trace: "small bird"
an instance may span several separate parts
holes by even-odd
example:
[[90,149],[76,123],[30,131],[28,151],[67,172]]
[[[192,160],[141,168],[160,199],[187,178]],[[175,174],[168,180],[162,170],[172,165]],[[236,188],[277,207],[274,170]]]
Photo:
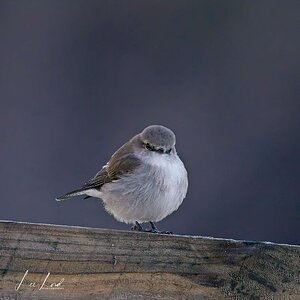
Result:
[[[160,125],[152,125],[147,127],[140,133],[136,135],[116,151],[108,162],[92,179],[87,182],[80,188],[56,198],[57,202],[78,195],[87,195],[85,199],[91,197],[101,198],[104,204],[106,211],[113,215],[118,221],[133,225],[132,230],[152,232],[155,233],[172,233],[167,231],[159,231],[154,223],[160,221],[178,209],[186,195],[188,186],[187,172],[183,163],[177,154],[175,147],[176,138],[174,133],[169,129]],[[141,224],[146,222],[150,223],[152,229],[144,229]]]

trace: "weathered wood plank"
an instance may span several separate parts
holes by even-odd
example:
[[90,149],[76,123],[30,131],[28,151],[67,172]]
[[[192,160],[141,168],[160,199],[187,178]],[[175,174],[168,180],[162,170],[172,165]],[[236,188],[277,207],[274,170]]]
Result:
[[[176,235],[162,235],[134,232],[64,226],[22,223],[0,221],[0,299],[227,299],[300,299],[300,247],[260,242],[251,242]],[[44,289],[52,283],[56,283],[60,289]],[[41,290],[42,283],[50,272],[50,274]],[[23,283],[18,287],[27,270]],[[33,282],[37,283],[35,287],[29,286]]]

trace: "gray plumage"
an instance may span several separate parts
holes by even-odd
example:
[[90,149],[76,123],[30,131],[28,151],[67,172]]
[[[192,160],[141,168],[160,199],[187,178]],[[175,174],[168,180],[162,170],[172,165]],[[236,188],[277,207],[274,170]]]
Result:
[[102,199],[106,210],[110,213],[118,220],[122,222],[128,223],[156,221],[160,221],[179,207],[186,195],[188,185],[187,174],[185,167],[176,152],[175,145],[175,135],[171,130],[163,126],[157,125],[153,125],[146,128],[115,152],[107,164],[90,180],[79,189],[72,191],[57,198],[57,200],[64,200],[77,195],[86,195],[96,197]]

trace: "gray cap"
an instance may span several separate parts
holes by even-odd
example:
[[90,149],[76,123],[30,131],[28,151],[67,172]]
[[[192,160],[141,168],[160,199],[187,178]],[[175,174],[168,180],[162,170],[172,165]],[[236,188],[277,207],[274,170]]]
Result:
[[147,127],[143,130],[141,134],[141,138],[143,143],[148,143],[155,147],[161,147],[167,149],[172,148],[175,144],[176,140],[175,135],[171,130],[163,126],[159,125],[152,125]]

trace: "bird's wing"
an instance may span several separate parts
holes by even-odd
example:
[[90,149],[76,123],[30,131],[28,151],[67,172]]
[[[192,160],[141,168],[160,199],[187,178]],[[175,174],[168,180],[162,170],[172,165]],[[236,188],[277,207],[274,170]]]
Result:
[[58,201],[67,199],[73,196],[79,195],[86,194],[86,191],[92,189],[96,189],[100,190],[104,184],[117,181],[121,176],[132,173],[141,163],[139,159],[133,154],[131,146],[124,144],[118,151],[114,153],[109,162],[104,166],[102,168],[93,178],[88,181],[80,188],[75,190],[56,198]]
[[101,188],[102,185],[106,183],[111,182],[110,176],[108,174],[107,169],[107,165],[106,165],[102,167],[102,168],[93,178],[88,181],[83,185],[82,190],[86,190],[94,188]]
[[107,172],[111,180],[111,181],[115,181],[119,179],[122,175],[127,175],[133,172],[136,168],[140,166],[141,162],[136,156],[132,154],[130,154],[117,158],[112,158],[107,167]]
[[93,188],[97,188],[99,189],[106,183],[112,182],[113,181],[117,181],[122,175],[126,175],[129,174],[140,165],[140,160],[137,158],[133,156],[128,155],[112,162],[108,162],[92,179],[85,183],[81,190],[84,190]]
[[126,175],[132,173],[136,168],[140,166],[141,162],[139,158],[137,158],[128,148],[128,146],[123,145],[118,151],[114,153],[110,160],[95,176],[84,185],[82,189],[86,190],[88,189],[95,188],[99,189],[105,184],[113,181],[117,181],[122,175]]
[[65,200],[78,195],[86,194],[86,191],[95,188],[100,189],[102,185],[106,183],[111,181],[109,175],[108,177],[107,169],[107,165],[105,165],[93,178],[86,183],[80,188],[67,193],[60,196],[55,199],[58,201]]

